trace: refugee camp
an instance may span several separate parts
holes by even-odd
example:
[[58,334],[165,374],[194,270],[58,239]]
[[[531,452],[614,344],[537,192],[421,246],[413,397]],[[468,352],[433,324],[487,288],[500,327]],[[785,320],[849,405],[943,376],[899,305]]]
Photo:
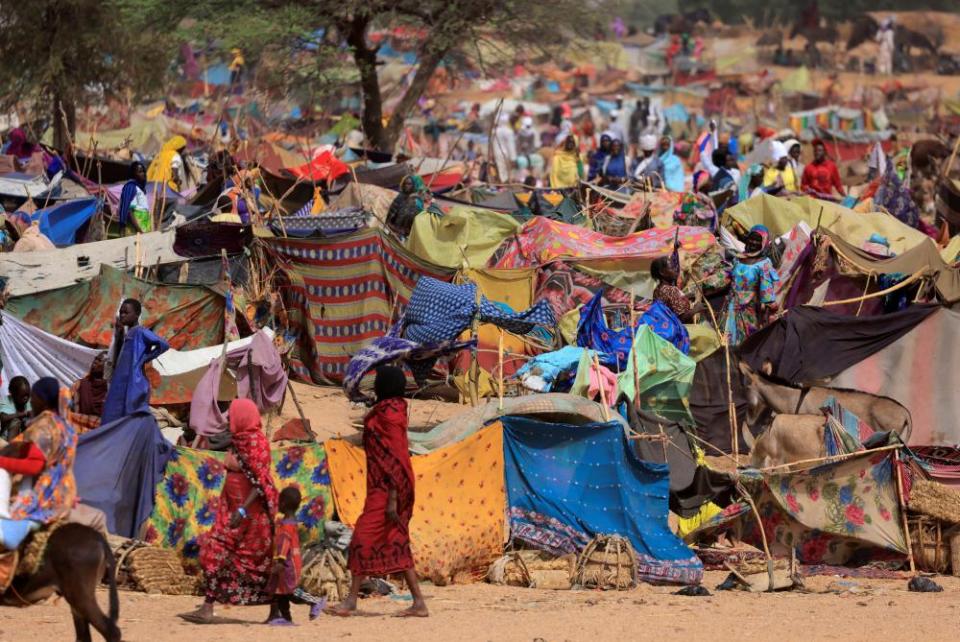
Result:
[[0,3],[0,641],[97,640],[207,641],[351,639],[486,640],[955,640],[960,574],[960,11],[957,0],[778,0],[330,1],[36,0]]

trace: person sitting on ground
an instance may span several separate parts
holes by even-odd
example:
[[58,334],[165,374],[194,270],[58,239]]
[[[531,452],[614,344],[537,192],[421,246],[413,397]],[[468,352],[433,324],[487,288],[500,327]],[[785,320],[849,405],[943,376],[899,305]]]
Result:
[[31,388],[27,379],[22,376],[15,376],[10,381],[7,394],[0,403],[0,437],[6,441],[11,441],[23,431],[32,415],[32,411],[30,403],[31,397]]
[[814,160],[804,168],[801,184],[804,191],[820,198],[833,196],[834,190],[842,196],[846,193],[836,164],[827,156],[824,142],[818,139],[813,142]]
[[410,545],[409,525],[414,507],[415,478],[408,447],[407,428],[408,423],[407,404],[404,398],[406,379],[403,370],[394,366],[380,366],[376,371],[374,386],[377,402],[364,418],[363,443],[367,464],[367,493],[362,513],[357,521],[349,548],[348,565],[352,575],[349,594],[340,604],[326,609],[327,614],[350,617],[356,610],[360,587],[365,577],[390,575],[402,573],[413,597],[412,605],[397,615],[403,617],[427,617],[428,611],[419,584]]
[[658,140],[656,136],[652,134],[646,134],[640,137],[640,157],[637,165],[634,171],[634,179],[653,189],[659,188],[662,183],[664,172],[664,167],[659,155],[657,152]]
[[657,283],[653,293],[653,299],[662,302],[685,323],[692,323],[694,316],[703,311],[704,307],[700,304],[692,305],[685,294],[676,284],[678,280],[678,275],[669,257],[658,257],[651,265],[651,275]]
[[120,228],[120,234],[124,236],[130,227],[133,231],[146,233],[152,230],[152,223],[149,204],[146,194],[146,169],[142,163],[134,161],[130,167],[131,177],[123,187],[120,197],[120,201],[117,211],[117,222]]
[[104,350],[96,355],[86,376],[75,382],[71,388],[70,394],[71,406],[65,418],[81,433],[99,427],[109,384],[105,376],[107,354]]

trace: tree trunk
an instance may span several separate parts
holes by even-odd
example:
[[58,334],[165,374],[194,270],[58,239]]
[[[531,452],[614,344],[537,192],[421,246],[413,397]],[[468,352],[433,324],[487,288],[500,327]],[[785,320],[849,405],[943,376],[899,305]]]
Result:
[[360,82],[363,95],[363,109],[361,118],[364,133],[368,143],[378,151],[392,151],[392,145],[387,145],[383,137],[382,110],[382,100],[377,73],[377,48],[370,48],[366,41],[366,34],[369,23],[362,19],[355,19],[339,28],[345,34],[348,45],[352,48],[354,60],[360,75]]
[[410,85],[396,106],[392,115],[382,136],[385,150],[393,150],[402,132],[405,121],[410,112],[419,100],[440,63],[448,51],[447,49],[435,50],[431,49],[421,54],[418,68]]
[[53,102],[53,147],[63,153],[67,153],[76,133],[76,105],[72,100],[63,96],[60,92],[55,92]]

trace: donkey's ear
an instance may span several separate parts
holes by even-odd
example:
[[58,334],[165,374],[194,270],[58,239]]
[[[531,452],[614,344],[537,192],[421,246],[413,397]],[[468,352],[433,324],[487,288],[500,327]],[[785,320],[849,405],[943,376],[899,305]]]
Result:
[[751,367],[744,361],[738,361],[738,366],[741,373],[746,376],[750,377],[755,374]]

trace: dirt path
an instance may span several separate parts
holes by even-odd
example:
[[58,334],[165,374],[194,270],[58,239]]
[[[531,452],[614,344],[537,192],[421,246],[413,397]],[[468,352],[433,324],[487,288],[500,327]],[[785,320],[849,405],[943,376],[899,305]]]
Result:
[[[360,604],[365,616],[345,620],[326,616],[312,623],[307,622],[305,605],[294,608],[299,627],[274,629],[257,624],[266,616],[266,607],[221,609],[218,615],[244,621],[240,624],[198,626],[182,622],[174,614],[192,609],[197,598],[153,596],[127,592],[121,593],[121,625],[125,640],[132,642],[184,642],[311,641],[324,638],[360,640],[415,639],[423,642],[456,640],[579,641],[648,639],[688,641],[700,639],[749,641],[774,640],[863,640],[890,639],[936,641],[956,640],[960,606],[960,578],[937,578],[946,591],[938,594],[907,593],[905,580],[846,580],[829,576],[807,579],[809,593],[752,594],[739,592],[715,592],[711,597],[697,598],[670,595],[671,588],[644,586],[628,592],[552,591],[499,587],[484,584],[444,587],[425,587],[433,617],[425,620],[397,620],[388,616],[409,604],[403,600],[383,598],[365,600]],[[0,608],[0,641],[33,642],[74,639],[68,607],[62,602],[22,609]],[[711,571],[703,584],[712,590],[725,574]],[[846,588],[842,594],[825,591]]]

